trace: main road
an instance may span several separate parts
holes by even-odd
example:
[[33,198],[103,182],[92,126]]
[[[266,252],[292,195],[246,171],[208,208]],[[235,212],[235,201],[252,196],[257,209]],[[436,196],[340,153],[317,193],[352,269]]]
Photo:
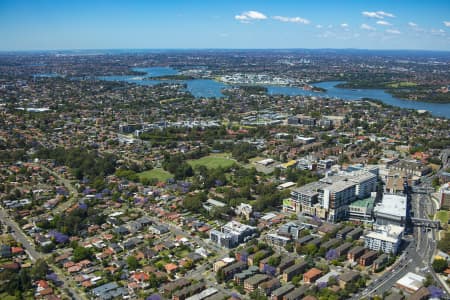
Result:
[[[0,218],[5,224],[11,228],[13,237],[15,238],[15,240],[21,243],[23,248],[30,257],[32,261],[36,261],[38,259],[44,259],[48,256],[42,253],[41,253],[36,250],[33,243],[29,239],[23,232],[18,224],[12,219],[4,208],[0,208]],[[62,281],[61,289],[67,289],[70,293],[70,298],[77,300],[86,300],[80,296],[78,292],[71,288],[70,284],[70,280],[60,272],[58,272],[59,277]]]
[[[437,231],[440,229],[428,228],[418,228],[415,231],[415,235],[420,243],[417,248],[417,252],[422,258],[425,265],[429,271],[429,273],[433,278],[437,285],[441,287],[445,293],[446,299],[447,299],[450,293],[447,284],[436,274],[431,266],[436,250],[437,244]],[[428,219],[428,216],[434,216],[437,209],[435,201],[432,200],[430,194],[417,194],[413,199],[413,204],[415,204],[416,211],[419,215],[419,218],[423,218]],[[421,185],[424,189],[431,189],[431,178],[427,177]]]
[[8,213],[3,209],[5,208],[1,208],[0,211],[0,218],[3,222],[3,223],[11,228],[11,234],[15,239],[16,241],[20,242],[27,253],[30,257],[32,261],[36,261],[38,258],[42,258],[45,256],[42,254],[35,250],[34,246],[28,237],[24,234],[19,226],[15,221],[10,218]]
[[387,269],[382,276],[377,279],[373,281],[361,292],[355,295],[350,299],[357,300],[374,294],[377,295],[381,295],[385,292],[389,291],[395,284],[399,279],[409,272],[416,272],[419,267],[413,261],[421,260],[418,255],[415,251],[415,244],[413,239],[406,241],[407,245],[404,250],[404,252],[396,262]]
[[[414,227],[413,238],[404,239],[407,245],[399,259],[379,278],[373,282],[361,293],[356,294],[352,299],[357,299],[375,294],[380,295],[390,290],[400,278],[410,272],[425,274],[430,274],[438,286],[442,288],[447,298],[449,293],[447,287],[433,270],[431,265],[436,249],[436,229],[423,227]],[[434,215],[436,210],[435,204],[431,199],[429,194],[412,194],[412,209],[415,213],[415,217],[424,219],[428,219],[430,215]],[[422,187],[426,189],[429,187],[426,182]]]
[[75,203],[78,199],[79,195],[77,190],[70,180],[64,178],[59,174],[53,170],[42,164],[34,164],[34,165],[39,167],[53,176],[54,176],[58,183],[64,186],[65,186],[69,193],[69,198],[66,202],[59,204],[56,208],[51,211],[55,215],[66,210]]

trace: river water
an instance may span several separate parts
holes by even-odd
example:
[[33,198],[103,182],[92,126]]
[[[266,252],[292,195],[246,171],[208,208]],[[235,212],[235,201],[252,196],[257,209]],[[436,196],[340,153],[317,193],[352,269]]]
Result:
[[[347,89],[335,87],[341,81],[330,81],[313,84],[316,86],[326,89],[326,92],[315,92],[307,91],[297,87],[275,86],[266,86],[269,94],[298,95],[336,98],[347,100],[358,100],[362,98],[369,98],[379,100],[386,104],[403,108],[429,111],[435,116],[442,116],[450,119],[450,104],[445,104],[422,102],[405,100],[394,97],[381,89]],[[115,81],[123,81],[143,85],[153,85],[164,82],[169,82],[186,83],[188,91],[198,98],[203,97],[214,97],[219,98],[224,96],[221,92],[222,89],[230,86],[210,79],[199,79],[179,81],[146,80],[144,78],[179,74],[177,70],[169,67],[152,67],[150,68],[136,68],[132,70],[148,73],[146,75],[140,76],[129,75],[119,76],[102,76],[97,78],[102,80]]]

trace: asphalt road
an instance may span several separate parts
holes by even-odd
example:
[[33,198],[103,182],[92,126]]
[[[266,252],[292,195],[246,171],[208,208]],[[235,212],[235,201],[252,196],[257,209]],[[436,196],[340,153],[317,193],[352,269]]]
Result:
[[[447,287],[447,286],[437,274],[436,274],[431,266],[433,258],[435,254],[437,245],[437,234],[438,229],[427,229],[425,230],[418,228],[417,233],[417,237],[421,244],[419,248],[418,246],[417,252],[423,259],[424,264],[428,267],[429,273],[433,278],[437,285],[442,288],[444,292],[447,300],[449,298],[450,292]],[[417,210],[416,210],[421,218],[428,218],[428,215],[434,215],[436,211],[437,207],[435,207],[436,203],[432,200],[430,194],[419,194],[413,202],[416,206]],[[431,188],[431,178],[427,178],[421,185],[426,188]]]
[[68,192],[70,193],[69,198],[66,202],[62,203],[59,204],[52,212],[53,214],[57,214],[68,209],[71,206],[78,200],[78,192],[77,190],[69,180],[62,177],[58,173],[42,164],[34,164],[39,167],[40,167],[47,172],[53,176],[54,176],[58,183],[58,184],[63,185],[67,188]]
[[167,222],[163,222],[159,219],[156,217],[148,215],[146,211],[141,209],[138,209],[146,216],[150,219],[153,223],[161,225],[165,225],[169,227],[170,231],[176,235],[185,237],[196,242],[198,245],[208,250],[216,252],[218,257],[225,257],[228,253],[229,250],[220,247],[216,245],[206,241],[203,239],[196,236],[192,236],[187,232],[181,229],[177,226],[171,223]]
[[[441,281],[432,269],[431,265],[436,249],[436,230],[432,228],[428,229],[424,227],[415,227],[412,238],[406,240],[407,245],[403,252],[402,256],[382,276],[373,282],[362,292],[355,295],[352,299],[357,299],[375,294],[380,295],[391,289],[399,279],[409,272],[418,273],[422,275],[430,274],[438,285],[446,292],[445,286],[441,284]],[[412,194],[412,209],[415,213],[415,217],[427,219],[429,215],[434,215],[436,210],[435,205],[428,194]],[[424,183],[423,187],[428,187],[428,183]]]
[[421,260],[415,252],[414,249],[415,245],[413,241],[407,241],[408,244],[404,250],[404,252],[396,262],[388,268],[386,272],[381,276],[377,279],[373,281],[361,292],[355,295],[351,299],[355,300],[372,295],[381,295],[385,292],[390,290],[399,279],[409,272],[416,272],[416,264],[414,264],[414,260]]
[[28,238],[22,231],[18,224],[11,219],[6,211],[2,208],[0,210],[0,217],[1,221],[12,228],[11,236],[12,235],[15,239],[16,241],[20,242],[30,257],[32,261],[36,261],[38,258],[42,258],[44,257],[42,253],[37,252],[32,244]]
[[[17,223],[9,217],[8,213],[2,207],[0,210],[0,217],[1,221],[12,228],[12,233],[11,233],[16,240],[21,243],[24,249],[30,257],[33,262],[40,258],[45,259],[46,255],[37,251],[34,246],[29,240],[28,238],[23,232]],[[62,284],[61,289],[67,289],[71,294],[71,298],[77,300],[84,300],[76,291],[69,286],[69,282],[70,282],[68,278],[60,275],[58,279],[62,280]]]

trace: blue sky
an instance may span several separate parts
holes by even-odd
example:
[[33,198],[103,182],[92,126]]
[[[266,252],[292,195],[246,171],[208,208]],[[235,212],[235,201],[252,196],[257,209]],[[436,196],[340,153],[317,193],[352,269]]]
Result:
[[334,48],[450,50],[450,0],[307,0],[230,0],[226,1],[212,0],[122,0],[79,0],[75,1],[57,0],[0,0],[0,50],[94,49],[133,48]]

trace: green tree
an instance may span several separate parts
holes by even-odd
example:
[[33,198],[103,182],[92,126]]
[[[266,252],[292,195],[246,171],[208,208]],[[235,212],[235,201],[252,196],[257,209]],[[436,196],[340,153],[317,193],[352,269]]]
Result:
[[201,193],[194,195],[187,195],[183,201],[183,207],[193,212],[199,212],[199,211],[202,207],[203,202],[207,200],[207,197],[205,193]]
[[78,246],[74,249],[73,256],[73,260],[74,262],[78,262],[82,260],[91,258],[91,253],[89,249],[84,247]]
[[293,243],[287,243],[285,247],[286,251],[291,252],[295,251],[294,250],[294,246]]
[[302,275],[300,274],[301,275],[294,276],[291,281],[293,285],[298,286],[300,283],[302,279]]
[[127,257],[127,264],[130,269],[133,270],[137,269],[139,267],[139,263],[137,259],[133,256],[131,255]]
[[281,256],[273,256],[269,258],[268,263],[271,266],[275,267],[279,265],[281,261]]
[[439,249],[445,252],[450,252],[450,234],[446,233],[445,233],[443,237],[440,238],[442,239],[438,241],[438,245],[437,245]]
[[48,272],[48,268],[49,270],[47,263],[42,258],[38,258],[32,267],[30,271],[31,278],[34,280],[41,279],[45,278],[45,277]]
[[432,264],[432,266],[435,272],[440,273],[444,271],[444,270],[448,268],[448,264],[446,260],[444,259],[435,259]]
[[314,244],[308,244],[303,248],[305,249],[305,253],[309,255],[314,255],[318,250],[317,246]]
[[262,252],[257,252],[259,253],[256,253],[253,259],[254,266],[255,264],[256,266],[259,265],[260,260],[262,260],[265,256],[266,254]]
[[224,272],[223,272],[222,268],[220,269],[216,272],[216,279],[218,283],[220,283],[224,282],[225,278]]
[[431,275],[430,274],[426,274],[425,279],[423,283],[425,287],[426,287],[430,286],[433,282],[433,279]]
[[433,178],[432,183],[432,185],[435,189],[439,188],[440,184],[440,182],[439,177],[435,176],[437,177]]
[[331,276],[328,281],[328,286],[330,286],[337,285],[338,283],[337,278],[333,276]]

